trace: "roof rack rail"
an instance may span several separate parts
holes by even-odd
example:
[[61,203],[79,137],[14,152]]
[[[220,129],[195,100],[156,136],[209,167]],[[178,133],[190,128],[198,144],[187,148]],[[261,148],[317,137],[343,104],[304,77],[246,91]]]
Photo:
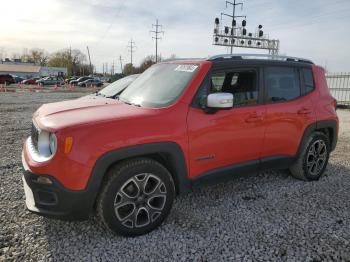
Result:
[[302,58],[287,56],[274,55],[262,54],[220,54],[222,55],[217,55],[209,57],[208,59],[209,61],[218,60],[231,59],[235,60],[252,59],[273,60],[284,61],[290,61],[295,62],[308,63],[312,64],[314,63],[310,60]]
[[198,58],[168,58],[161,61],[159,62],[163,62],[178,61],[185,61],[189,60],[187,61],[196,60],[204,60],[207,58],[200,58],[196,57]]

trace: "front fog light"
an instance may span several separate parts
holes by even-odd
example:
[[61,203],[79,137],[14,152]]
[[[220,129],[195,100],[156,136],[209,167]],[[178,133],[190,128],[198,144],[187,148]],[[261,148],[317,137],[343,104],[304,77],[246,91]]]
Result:
[[49,136],[49,144],[50,150],[52,155],[54,155],[57,149],[57,138],[55,134],[51,133]]
[[38,176],[37,178],[33,180],[35,182],[40,184],[51,185],[52,183],[52,182],[49,178],[41,176]]

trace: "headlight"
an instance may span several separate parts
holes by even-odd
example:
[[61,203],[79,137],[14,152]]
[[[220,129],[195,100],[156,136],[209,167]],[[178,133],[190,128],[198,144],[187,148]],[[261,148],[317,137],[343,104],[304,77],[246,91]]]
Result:
[[53,133],[52,132],[49,136],[49,145],[51,153],[53,156],[56,152],[57,148],[57,138],[55,134]]
[[48,131],[41,130],[39,134],[38,141],[38,152],[40,156],[49,158],[50,157],[55,154],[55,153],[57,149],[57,138],[55,134],[47,132]]

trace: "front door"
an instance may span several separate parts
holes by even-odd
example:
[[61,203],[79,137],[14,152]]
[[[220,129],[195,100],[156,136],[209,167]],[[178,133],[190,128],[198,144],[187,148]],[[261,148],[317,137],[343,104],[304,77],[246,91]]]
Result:
[[[229,168],[235,165],[243,164],[252,164],[257,166],[262,148],[264,135],[264,126],[265,106],[259,103],[259,73],[257,69],[252,68],[246,69],[230,69],[213,72],[208,76],[201,86],[197,94],[192,107],[190,108],[187,121],[188,127],[190,166],[190,177],[194,178],[211,171],[225,167]],[[234,105],[232,109],[217,110],[216,112],[209,112],[200,108],[207,95],[215,92],[231,92],[234,96]]]

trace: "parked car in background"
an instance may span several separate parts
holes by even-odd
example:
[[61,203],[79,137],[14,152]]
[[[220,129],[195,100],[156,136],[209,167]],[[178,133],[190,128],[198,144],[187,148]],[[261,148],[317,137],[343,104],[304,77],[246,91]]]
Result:
[[85,81],[89,79],[94,79],[93,77],[83,76],[85,77],[81,77],[75,80],[70,81],[69,84],[74,85],[78,85],[78,83]]
[[20,83],[24,80],[26,80],[22,77],[20,77],[16,75],[11,75],[13,78],[15,82],[16,83]]
[[45,77],[36,81],[37,84],[45,85],[49,85],[64,84],[64,79],[61,77]]
[[15,83],[15,80],[11,75],[7,74],[0,74],[0,84],[5,84],[7,85]]
[[115,98],[118,96],[141,74],[133,74],[135,75],[130,75],[120,79],[116,81],[104,88],[99,91],[89,95],[81,97],[80,99],[92,98],[92,99],[100,97],[111,98]]
[[76,76],[71,76],[73,77],[69,77],[65,79],[65,83],[69,84],[70,82],[71,81],[76,80],[79,78]]
[[35,82],[41,78],[38,77],[33,77],[35,78],[26,79],[22,81],[22,84],[31,85],[33,85],[37,83]]
[[98,79],[89,79],[78,83],[78,86],[83,87],[95,86],[99,87],[103,86],[103,82]]
[[104,83],[111,83],[111,78],[107,77],[101,77],[100,80]]

